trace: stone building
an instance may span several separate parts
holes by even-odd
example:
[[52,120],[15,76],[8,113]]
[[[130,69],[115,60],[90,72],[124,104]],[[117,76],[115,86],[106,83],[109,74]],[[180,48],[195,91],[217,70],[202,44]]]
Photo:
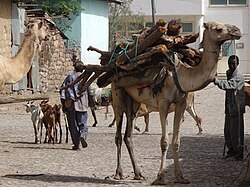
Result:
[[[65,44],[67,43],[67,39],[63,33],[57,29],[56,25],[52,21],[48,20],[46,22],[49,28],[49,41],[43,42],[38,53],[35,57],[31,68],[28,74],[19,82],[13,85],[5,85],[3,89],[0,92],[2,95],[11,94],[18,94],[29,91],[33,93],[38,92],[44,93],[51,92],[57,92],[61,84],[64,79],[73,69],[71,59],[71,52]],[[24,21],[28,19],[28,15],[24,9],[19,9],[16,3],[14,3],[10,0],[1,0],[0,3],[1,10],[0,13],[0,55],[7,57],[14,56],[19,50],[23,40],[25,28]]]

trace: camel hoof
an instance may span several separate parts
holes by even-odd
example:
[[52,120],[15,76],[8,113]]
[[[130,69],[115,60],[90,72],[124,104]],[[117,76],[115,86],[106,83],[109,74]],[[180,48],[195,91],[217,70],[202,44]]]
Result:
[[115,180],[120,180],[124,179],[124,176],[119,174],[116,174],[114,177]]
[[113,125],[114,124],[109,124],[108,127],[112,127]]
[[176,179],[178,181],[175,183],[185,184],[189,184],[190,183],[189,180],[186,179],[181,176],[182,177],[180,177]]
[[156,179],[152,184],[153,185],[166,185],[167,183],[166,178],[165,180],[165,176],[163,173],[162,175],[158,175]]
[[148,135],[150,133],[148,131],[144,131],[142,134]]
[[134,178],[134,180],[146,180],[146,178],[140,174],[139,175],[135,175]]

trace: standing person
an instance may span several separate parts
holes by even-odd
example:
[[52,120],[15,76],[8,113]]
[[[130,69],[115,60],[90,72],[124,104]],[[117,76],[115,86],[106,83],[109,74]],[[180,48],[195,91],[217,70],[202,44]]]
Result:
[[231,55],[228,60],[228,65],[229,69],[226,72],[227,80],[221,80],[215,79],[214,84],[218,86],[221,89],[226,91],[225,104],[225,123],[224,130],[225,144],[228,149],[227,154],[224,158],[228,159],[229,158],[233,160],[243,160],[244,132],[244,124],[245,102],[245,97],[244,88],[245,80],[243,74],[239,71],[238,67],[239,63],[239,58],[235,55]]
[[[61,100],[63,107],[63,112],[66,113],[68,123],[73,145],[72,149],[74,150],[78,150],[80,142],[81,142],[83,148],[87,148],[87,144],[86,140],[88,133],[87,121],[88,117],[87,111],[88,107],[88,95],[87,91],[86,91],[81,94],[79,94],[79,92],[78,87],[79,83],[76,83],[76,84],[72,86],[65,90],[61,90],[60,97],[61,95]],[[66,77],[66,78],[63,82],[62,87],[63,87],[73,81],[80,75],[83,70],[83,63],[80,61],[76,61],[73,65],[75,70],[76,71],[72,74]]]

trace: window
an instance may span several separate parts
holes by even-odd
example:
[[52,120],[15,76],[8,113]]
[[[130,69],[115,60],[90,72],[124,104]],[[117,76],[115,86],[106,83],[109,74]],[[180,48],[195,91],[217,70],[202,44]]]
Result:
[[222,52],[222,56],[225,57],[231,56],[233,53],[234,45],[233,41],[229,42],[225,42],[224,45],[223,43],[221,48]]
[[193,23],[182,23],[182,32],[185,33],[192,33],[193,31]]
[[246,5],[246,0],[210,0],[210,4],[213,5]]

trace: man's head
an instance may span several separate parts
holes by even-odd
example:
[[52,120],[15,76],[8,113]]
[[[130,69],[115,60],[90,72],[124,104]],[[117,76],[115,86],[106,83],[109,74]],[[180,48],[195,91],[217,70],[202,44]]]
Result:
[[235,72],[234,71],[237,67],[239,64],[239,60],[238,56],[234,55],[231,55],[228,60],[228,66],[231,72]]
[[76,72],[82,72],[84,70],[84,66],[82,65],[84,65],[82,61],[76,61],[73,65]]

